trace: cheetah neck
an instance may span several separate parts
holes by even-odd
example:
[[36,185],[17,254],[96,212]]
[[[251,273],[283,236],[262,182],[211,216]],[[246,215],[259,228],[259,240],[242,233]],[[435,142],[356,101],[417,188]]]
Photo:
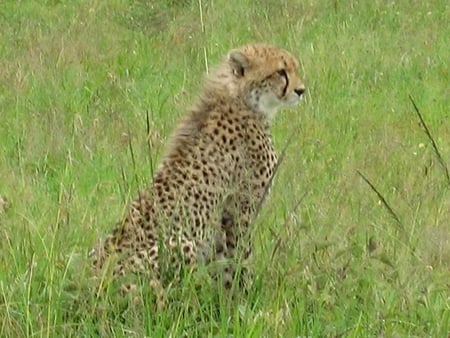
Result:
[[263,102],[253,102],[248,95],[242,94],[238,86],[230,75],[225,73],[208,79],[207,83],[204,87],[199,99],[194,107],[194,111],[201,113],[206,118],[209,111],[218,110],[227,110],[231,108],[234,112],[255,117],[265,125],[271,125],[271,122],[277,111],[277,107],[270,107]]

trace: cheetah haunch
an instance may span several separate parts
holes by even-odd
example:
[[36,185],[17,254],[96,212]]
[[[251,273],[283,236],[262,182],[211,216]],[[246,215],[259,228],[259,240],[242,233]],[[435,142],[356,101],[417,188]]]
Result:
[[175,278],[183,266],[193,268],[198,265],[216,262],[225,262],[221,275],[225,287],[230,288],[236,271],[235,262],[249,259],[252,249],[251,226],[257,207],[262,199],[274,173],[277,161],[269,129],[270,123],[278,108],[295,105],[299,102],[305,90],[304,84],[298,75],[299,64],[296,58],[288,52],[269,45],[253,44],[231,51],[225,61],[208,76],[199,99],[172,135],[168,149],[157,170],[149,189],[141,193],[132,203],[124,219],[116,225],[112,232],[92,253],[95,268],[101,269],[110,256],[115,256],[113,271],[115,277],[132,273],[144,274],[153,285],[163,285]]

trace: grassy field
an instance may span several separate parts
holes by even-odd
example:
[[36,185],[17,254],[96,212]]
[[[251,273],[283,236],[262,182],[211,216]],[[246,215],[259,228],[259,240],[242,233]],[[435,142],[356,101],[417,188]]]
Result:
[[[142,0],[0,1],[0,196],[8,198],[9,208],[0,207],[0,337],[120,336],[315,337],[449,337],[450,331],[450,184],[447,171],[450,165],[450,6],[447,0],[415,1],[310,1]],[[83,268],[89,250],[123,214],[131,198],[150,181],[170,132],[196,96],[203,74],[231,48],[256,40],[282,46],[300,56],[308,90],[305,100],[297,109],[279,113],[273,127],[276,148],[282,150],[291,134],[298,135],[289,146],[270,195],[255,225],[256,245],[254,268],[257,278],[253,292],[234,301],[217,300],[213,292],[196,293],[187,279],[164,312],[153,312],[149,295],[139,307],[118,301],[113,292],[102,301],[81,291],[90,282]],[[409,97],[414,101],[432,137],[428,137]]]

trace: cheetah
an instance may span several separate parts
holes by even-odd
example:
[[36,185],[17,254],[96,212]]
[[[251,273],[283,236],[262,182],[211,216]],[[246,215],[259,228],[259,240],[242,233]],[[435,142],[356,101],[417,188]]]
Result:
[[166,285],[179,276],[181,269],[186,267],[194,269],[200,264],[222,263],[218,273],[225,289],[230,289],[237,273],[236,262],[245,262],[249,260],[252,250],[252,222],[274,174],[277,163],[277,159],[270,132],[271,121],[279,108],[297,105],[305,92],[304,82],[299,76],[299,62],[292,54],[285,50],[266,44],[250,44],[229,52],[225,60],[206,77],[201,95],[171,136],[168,147],[148,189],[142,191],[132,203],[123,220],[117,224],[110,234],[92,252],[94,269],[102,269],[111,256],[115,256],[111,274],[116,277],[132,274],[143,274],[152,287]]

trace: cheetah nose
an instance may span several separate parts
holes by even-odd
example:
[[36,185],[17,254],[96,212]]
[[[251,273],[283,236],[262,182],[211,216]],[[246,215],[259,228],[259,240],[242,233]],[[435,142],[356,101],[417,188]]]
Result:
[[305,92],[305,88],[298,88],[293,90],[295,91],[295,92],[299,97],[303,95],[302,94]]

